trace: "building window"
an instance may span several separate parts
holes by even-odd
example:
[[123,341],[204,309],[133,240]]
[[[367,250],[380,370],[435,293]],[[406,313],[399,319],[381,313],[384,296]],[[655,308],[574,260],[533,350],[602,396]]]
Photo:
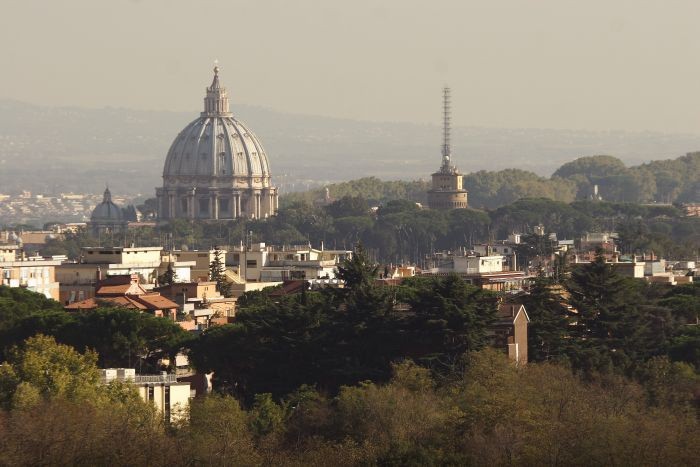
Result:
[[229,199],[227,198],[221,198],[223,199],[219,199],[219,208],[220,212],[227,213],[229,210]]
[[201,214],[208,214],[209,210],[209,199],[205,198],[203,198],[199,200],[199,210]]
[[246,266],[249,267],[257,267],[257,260],[247,260],[246,262]]

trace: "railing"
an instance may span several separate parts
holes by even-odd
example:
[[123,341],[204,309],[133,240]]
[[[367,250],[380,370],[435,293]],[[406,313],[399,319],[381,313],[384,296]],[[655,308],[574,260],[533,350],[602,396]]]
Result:
[[120,381],[128,383],[136,384],[149,383],[177,383],[177,375],[168,374],[166,375],[141,375],[122,377],[102,378],[101,381],[103,384],[107,384],[113,381]]
[[298,260],[282,259],[280,260],[269,260],[267,266],[274,267],[295,267],[293,266],[302,267],[332,267],[338,264],[335,260]]
[[170,383],[177,382],[177,375],[166,374],[168,375],[136,375],[133,380],[134,383],[149,383],[168,382]]

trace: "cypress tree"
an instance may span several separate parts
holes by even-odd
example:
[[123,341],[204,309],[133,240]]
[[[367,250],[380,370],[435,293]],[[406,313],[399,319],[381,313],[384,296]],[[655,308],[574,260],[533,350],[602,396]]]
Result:
[[231,297],[231,284],[226,280],[224,270],[225,272],[225,266],[223,258],[223,252],[215,246],[214,253],[214,257],[209,266],[209,276],[210,280],[216,282],[216,289],[225,297]]

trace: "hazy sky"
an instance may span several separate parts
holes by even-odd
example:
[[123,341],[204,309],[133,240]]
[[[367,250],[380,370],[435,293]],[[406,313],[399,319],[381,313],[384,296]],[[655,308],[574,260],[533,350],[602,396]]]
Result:
[[200,111],[205,86],[209,84],[213,59],[218,59],[234,107],[237,102],[290,112],[383,121],[439,122],[441,86],[448,84],[453,88],[453,117],[455,124],[494,127],[651,130],[700,133],[700,0],[429,0],[277,0],[139,0],[0,0],[0,97],[54,105]]

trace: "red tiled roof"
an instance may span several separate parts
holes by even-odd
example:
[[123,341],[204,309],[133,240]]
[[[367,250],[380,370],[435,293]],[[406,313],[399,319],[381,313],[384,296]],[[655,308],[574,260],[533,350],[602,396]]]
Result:
[[97,308],[104,303],[113,306],[133,309],[144,310],[148,309],[147,307],[125,296],[119,297],[104,297],[90,298],[80,301],[72,303],[64,307],[67,310],[76,310],[93,309]]
[[110,297],[105,300],[107,300],[114,303],[118,306],[128,308],[132,308],[142,310],[146,310],[151,309],[144,304],[140,303],[133,295],[132,297],[126,296],[122,297]]
[[280,296],[298,293],[302,293],[300,292],[309,285],[306,280],[290,280],[284,282],[280,288],[275,290],[270,293],[270,296]]
[[129,290],[131,286],[130,284],[125,284],[121,285],[98,285],[96,292],[96,294],[101,295],[122,295],[126,294]]
[[64,307],[67,311],[68,310],[93,309],[98,307],[98,305],[94,298],[90,298],[80,301],[74,302]]
[[149,293],[147,294],[139,295],[132,297],[148,307],[148,309],[167,309],[178,308],[178,304],[159,294],[153,293]]

